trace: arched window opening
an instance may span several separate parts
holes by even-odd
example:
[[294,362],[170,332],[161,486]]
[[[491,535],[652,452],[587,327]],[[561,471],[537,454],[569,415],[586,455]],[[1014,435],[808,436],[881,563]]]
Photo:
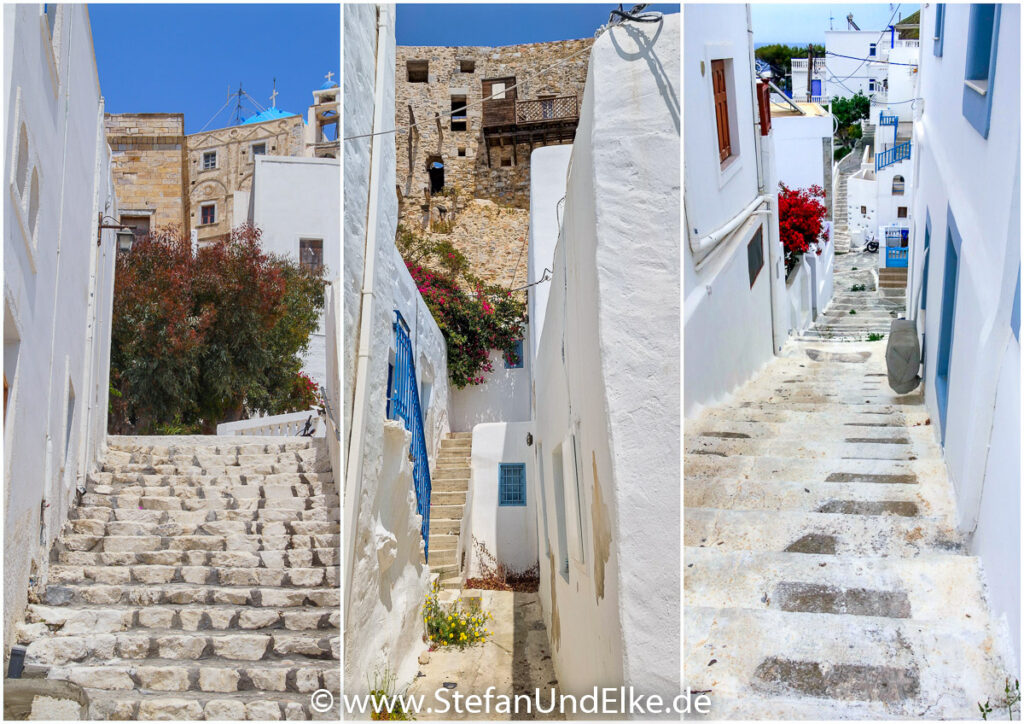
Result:
[[904,195],[905,189],[905,178],[901,175],[896,175],[893,177],[892,188],[892,195],[896,196],[900,196]]

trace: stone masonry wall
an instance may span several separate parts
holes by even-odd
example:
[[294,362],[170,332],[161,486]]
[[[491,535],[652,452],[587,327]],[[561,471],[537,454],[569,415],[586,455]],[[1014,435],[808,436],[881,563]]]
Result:
[[[189,228],[196,228],[199,242],[211,241],[227,234],[231,228],[244,222],[248,209],[234,209],[234,192],[251,190],[252,178],[255,165],[252,145],[265,142],[267,155],[290,156],[302,156],[304,152],[304,128],[301,116],[296,115],[280,119],[213,130],[186,136],[186,150],[189,175],[188,192],[190,211]],[[215,223],[202,225],[201,207],[212,202],[216,204]],[[203,154],[210,151],[217,152],[216,168],[207,170],[203,168]]]
[[112,150],[112,171],[121,213],[127,216],[140,215],[133,212],[150,212],[150,228],[172,225],[187,229],[188,201],[185,193],[187,173],[184,151],[183,114],[105,114],[107,140]]
[[[416,131],[400,130],[396,134],[397,182],[404,223],[418,223],[430,200],[428,166],[433,160],[441,160],[445,168],[445,186],[458,186],[464,197],[489,199],[500,205],[529,208],[529,144],[492,149],[489,167],[482,131],[482,80],[515,76],[517,99],[527,100],[549,95],[575,95],[581,100],[586,79],[589,53],[583,51],[592,44],[593,38],[575,40],[496,47],[453,47],[401,46],[397,48],[396,77],[396,126],[400,129],[410,123],[410,107],[417,126]],[[464,96],[468,105],[466,131],[452,131],[450,118],[442,116],[439,129],[433,114],[451,112],[453,96]],[[427,62],[427,82],[409,82],[409,62]],[[576,57],[543,74],[535,74],[556,62],[575,53]],[[512,166],[502,166],[501,159],[515,159]]]

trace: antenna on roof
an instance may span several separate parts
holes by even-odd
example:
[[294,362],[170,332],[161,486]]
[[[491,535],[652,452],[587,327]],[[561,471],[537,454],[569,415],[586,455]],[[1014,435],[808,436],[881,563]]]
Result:
[[236,113],[235,122],[236,125],[241,122],[241,114],[242,108],[241,101],[243,93],[242,84],[240,81],[239,88],[237,94]]

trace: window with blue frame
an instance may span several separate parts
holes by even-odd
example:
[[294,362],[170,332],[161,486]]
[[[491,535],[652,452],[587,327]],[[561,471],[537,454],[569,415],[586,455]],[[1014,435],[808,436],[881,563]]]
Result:
[[993,4],[971,4],[969,16],[962,110],[966,120],[986,139],[990,125],[998,40],[998,32],[1001,6]]
[[526,468],[525,463],[499,463],[499,506],[526,506]]
[[946,426],[952,347],[955,323],[955,315],[959,264],[962,245],[961,236],[950,208],[947,212],[947,229],[942,288],[938,348],[936,363],[936,399],[939,411],[940,423],[940,437],[944,446]]
[[933,54],[938,57],[942,57],[943,39],[943,34],[945,7],[945,3],[940,3],[936,5],[934,32],[933,45]]
[[871,43],[869,47],[869,56],[871,57],[875,57],[877,53],[877,46],[875,43]]
[[523,340],[521,339],[515,341],[514,351],[512,355],[505,354],[505,369],[516,369],[524,367],[523,344]]
[[1015,337],[1019,341],[1019,334],[1021,310],[1020,306],[1021,302],[1020,288],[1021,274],[1019,266],[1016,283],[1015,294],[1012,305],[1011,316],[1011,328]]
[[922,273],[920,297],[920,309],[926,309],[927,305],[927,289],[929,266],[931,228],[930,217],[930,212],[926,210],[926,214],[924,244],[924,257]]

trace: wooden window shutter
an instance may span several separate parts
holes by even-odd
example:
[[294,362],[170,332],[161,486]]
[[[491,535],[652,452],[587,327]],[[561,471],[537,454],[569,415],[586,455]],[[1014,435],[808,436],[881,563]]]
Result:
[[711,64],[716,120],[720,161],[726,160],[731,154],[730,133],[728,115],[728,106],[725,64],[725,60],[713,60]]

